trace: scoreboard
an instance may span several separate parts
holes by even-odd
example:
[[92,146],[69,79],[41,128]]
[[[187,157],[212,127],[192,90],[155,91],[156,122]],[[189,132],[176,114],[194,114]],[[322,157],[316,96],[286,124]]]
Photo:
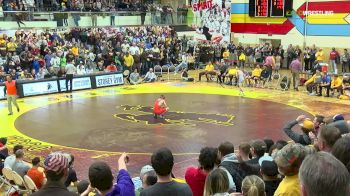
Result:
[[291,12],[292,10],[293,4],[293,0],[249,0],[249,16],[254,17],[286,17],[286,13]]
[[285,15],[285,0],[271,0],[270,9],[270,16],[273,17],[284,17]]
[[268,10],[269,0],[255,0],[255,17],[268,17]]

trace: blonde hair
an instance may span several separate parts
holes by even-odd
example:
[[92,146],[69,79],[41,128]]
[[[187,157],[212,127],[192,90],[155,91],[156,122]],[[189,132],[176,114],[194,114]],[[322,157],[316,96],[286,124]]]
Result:
[[244,179],[242,182],[242,192],[244,196],[265,196],[265,185],[263,180],[259,177],[255,175],[251,175],[244,178]]
[[217,193],[223,193],[228,192],[229,188],[229,182],[227,174],[223,169],[217,168],[208,174],[207,179],[206,177],[204,192],[204,196],[209,196],[213,195]]

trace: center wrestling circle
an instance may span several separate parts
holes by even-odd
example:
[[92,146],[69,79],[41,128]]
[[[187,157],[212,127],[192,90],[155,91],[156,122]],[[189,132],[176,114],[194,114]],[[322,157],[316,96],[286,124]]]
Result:
[[20,116],[15,122],[15,126],[19,131],[28,136],[39,140],[59,145],[83,149],[117,152],[125,152],[148,153],[158,148],[166,146],[172,149],[174,153],[189,153],[198,152],[202,146],[217,146],[224,139],[238,144],[242,141],[248,141],[252,139],[268,137],[274,139],[286,138],[281,127],[292,118],[306,112],[296,108],[278,103],[268,101],[231,96],[206,94],[178,93],[170,93],[165,95],[170,111],[165,115],[165,119],[153,119],[152,106],[160,94],[133,94],[76,99],[40,107],[32,110]]

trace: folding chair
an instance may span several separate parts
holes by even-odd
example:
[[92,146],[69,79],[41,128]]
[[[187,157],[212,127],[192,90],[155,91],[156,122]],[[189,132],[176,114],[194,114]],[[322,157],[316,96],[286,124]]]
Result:
[[169,78],[169,66],[165,65],[164,64],[161,68],[162,74],[167,74]]
[[29,176],[25,175],[24,178],[23,178],[28,190],[32,193],[38,191],[38,189],[36,185],[33,181]]
[[30,193],[29,188],[28,190],[26,184],[25,184],[23,179],[17,172],[13,171],[12,171],[13,180],[14,182],[18,187],[17,186],[17,191],[21,194],[26,193]]
[[9,186],[8,192],[10,192],[12,189],[17,190],[16,186],[15,186],[13,174],[11,169],[9,168],[3,168],[2,171],[5,181],[6,179],[6,184],[10,185]]
[[274,72],[276,73],[273,73],[271,77],[271,81],[267,82],[265,86],[268,88],[273,89],[277,89],[278,87],[278,85],[280,82],[281,77],[279,73],[278,72]]
[[175,67],[176,66],[173,65],[169,66],[168,71],[168,82],[170,79],[170,73],[176,72],[175,71]]
[[155,65],[154,68],[154,72],[157,77],[157,78],[162,77],[162,67],[159,65]]

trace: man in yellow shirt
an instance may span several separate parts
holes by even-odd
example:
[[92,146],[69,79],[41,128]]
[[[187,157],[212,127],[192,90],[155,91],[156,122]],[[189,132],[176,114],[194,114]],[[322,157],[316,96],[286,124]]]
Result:
[[318,62],[319,63],[325,62],[324,61],[325,58],[323,50],[321,47],[318,52],[317,52],[315,56],[316,56],[316,59]]
[[300,183],[298,176],[299,169],[303,161],[307,154],[304,145],[292,143],[285,146],[280,150],[277,153],[274,160],[278,167],[278,170],[281,175],[285,176],[283,180],[282,180],[274,194],[274,196],[301,196]]
[[214,66],[211,61],[209,61],[206,66],[204,71],[200,72],[199,75],[199,81],[201,81],[201,78],[204,74],[206,77],[208,82],[209,80],[208,74],[209,75],[214,75],[218,74],[213,70],[215,69]]
[[334,75],[333,76],[331,83],[331,89],[329,89],[333,92],[331,93],[334,94],[335,89],[336,91],[341,93],[342,91],[342,86],[343,82],[341,78],[336,74]]
[[76,45],[76,43],[71,49],[72,54],[76,57],[80,56],[79,55],[79,49]]
[[257,65],[252,72],[252,74],[249,78],[248,76],[248,82],[251,87],[251,84],[254,80],[254,83],[255,87],[258,83],[260,79],[262,70],[260,67],[260,65]]
[[233,85],[233,78],[235,78],[235,84],[237,81],[237,76],[236,78],[238,68],[236,67],[232,67],[230,68],[229,68],[226,74],[227,78],[228,76],[230,81],[228,84],[229,85]]
[[128,70],[132,70],[131,69],[134,64],[134,60],[133,56],[129,54],[129,53],[128,51],[124,57],[124,68]]

